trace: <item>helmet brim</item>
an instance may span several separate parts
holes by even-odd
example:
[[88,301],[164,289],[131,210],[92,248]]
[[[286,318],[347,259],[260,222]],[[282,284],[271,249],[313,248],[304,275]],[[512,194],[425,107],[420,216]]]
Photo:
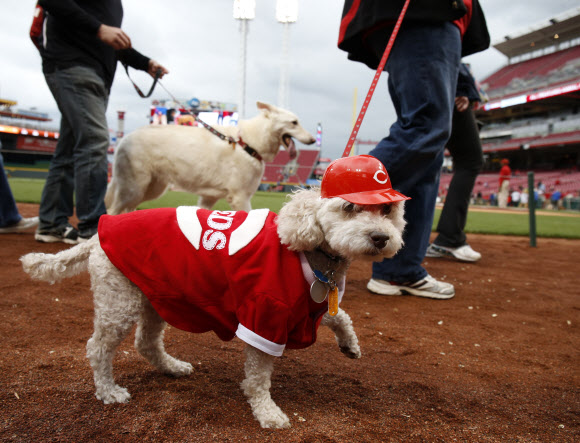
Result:
[[358,192],[347,194],[337,195],[334,197],[339,197],[351,203],[362,205],[366,205],[387,204],[410,199],[410,198],[392,189],[385,189],[381,190],[377,190]]

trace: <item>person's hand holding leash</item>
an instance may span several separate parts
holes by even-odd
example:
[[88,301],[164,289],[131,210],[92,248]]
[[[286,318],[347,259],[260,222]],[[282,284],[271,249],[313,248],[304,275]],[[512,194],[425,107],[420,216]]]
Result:
[[149,63],[148,70],[147,72],[154,78],[155,78],[157,71],[160,70],[161,72],[159,76],[159,78],[163,78],[164,75],[169,73],[169,71],[163,66],[156,61],[150,58]]
[[131,39],[122,29],[102,24],[99,28],[97,34],[98,38],[106,44],[113,47],[116,51],[117,50],[127,49],[131,47]]

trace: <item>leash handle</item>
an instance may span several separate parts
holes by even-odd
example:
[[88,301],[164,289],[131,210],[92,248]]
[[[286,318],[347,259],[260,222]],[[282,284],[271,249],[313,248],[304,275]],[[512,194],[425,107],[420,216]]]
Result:
[[133,85],[136,91],[141,98],[149,98],[153,92],[157,83],[161,76],[162,72],[163,71],[159,68],[158,68],[155,74],[154,80],[150,89],[148,93],[144,94],[141,90],[131,78],[129,74],[128,65],[124,63],[123,64],[126,72],[129,79]]
[[380,62],[370,87],[357,119],[354,126],[342,156],[343,158],[350,156],[354,144],[363,120],[381,74],[385,66],[395,40],[408,7],[410,0],[406,0],[393,30],[386,48]]

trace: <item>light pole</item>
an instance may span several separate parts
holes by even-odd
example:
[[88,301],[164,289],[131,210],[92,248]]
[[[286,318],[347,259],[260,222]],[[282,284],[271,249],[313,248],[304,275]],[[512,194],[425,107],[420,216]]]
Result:
[[288,98],[289,79],[288,72],[289,58],[288,54],[289,50],[289,38],[290,24],[297,22],[298,10],[298,0],[277,0],[276,9],[276,17],[277,21],[283,24],[282,58],[281,62],[279,87],[278,94],[278,107],[287,108],[289,107]]
[[239,100],[238,98],[239,106],[239,119],[243,118],[245,114],[246,76],[246,52],[248,28],[248,21],[255,18],[255,8],[256,4],[255,0],[234,0],[233,5],[233,18],[240,21],[240,67]]

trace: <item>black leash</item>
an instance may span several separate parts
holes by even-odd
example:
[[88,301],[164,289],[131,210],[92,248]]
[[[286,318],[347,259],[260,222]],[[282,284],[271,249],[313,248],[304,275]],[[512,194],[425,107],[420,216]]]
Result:
[[129,79],[133,85],[140,97],[145,98],[149,98],[153,92],[157,83],[160,78],[162,73],[162,69],[157,69],[152,85],[148,93],[145,95],[141,90],[131,78],[129,74],[128,65],[124,63],[123,64],[126,72]]
[[[179,105],[182,108],[190,111],[195,121],[200,124],[206,129],[216,136],[232,145],[235,149],[236,144],[240,145],[249,155],[255,158],[260,161],[263,160],[262,156],[253,148],[244,142],[241,137],[237,140],[230,136],[227,136],[216,130],[215,128],[201,120],[193,111],[192,109],[185,106],[171,94],[159,80],[159,83],[163,89],[167,92],[173,101]],[[154,86],[158,79],[156,79],[153,88]]]

